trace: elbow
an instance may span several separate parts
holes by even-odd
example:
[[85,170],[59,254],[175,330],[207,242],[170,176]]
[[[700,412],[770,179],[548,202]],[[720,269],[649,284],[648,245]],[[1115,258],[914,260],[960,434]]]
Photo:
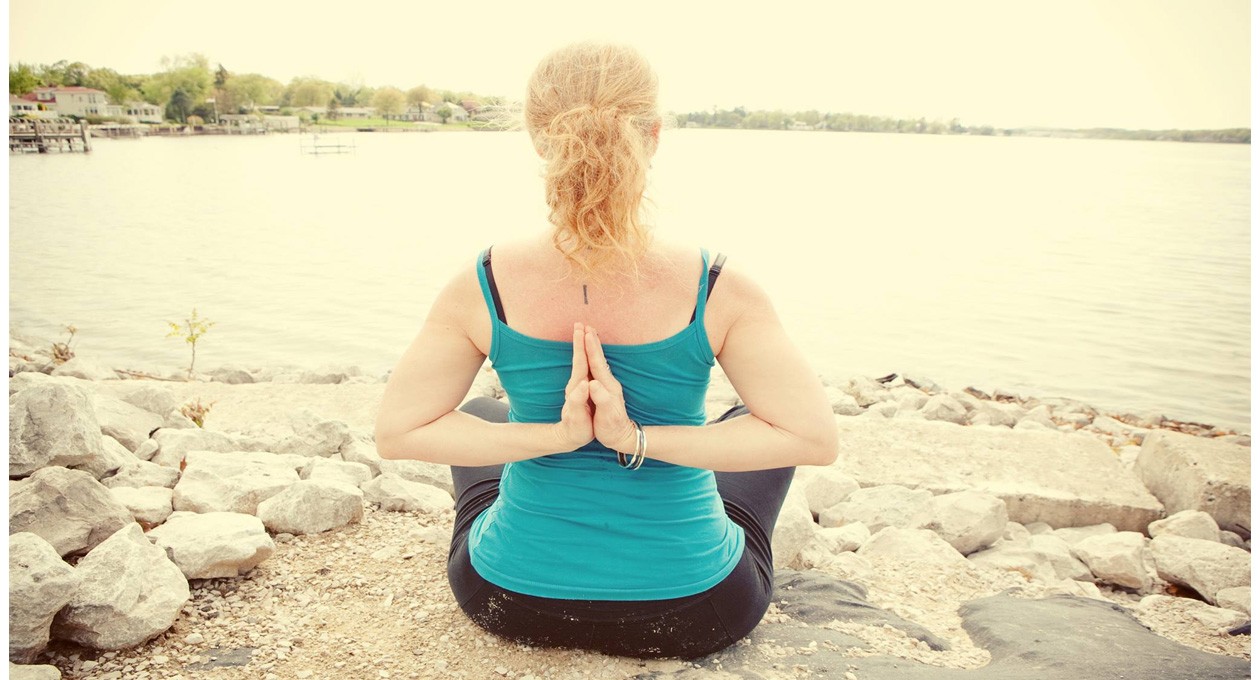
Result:
[[399,441],[401,438],[393,435],[386,429],[381,427],[378,422],[374,432],[374,442],[377,454],[383,460],[395,460],[404,458],[402,448]]
[[828,466],[834,463],[838,458],[839,444],[839,432],[833,420],[829,419],[825,425],[818,428],[807,440],[808,444],[805,453],[804,465]]

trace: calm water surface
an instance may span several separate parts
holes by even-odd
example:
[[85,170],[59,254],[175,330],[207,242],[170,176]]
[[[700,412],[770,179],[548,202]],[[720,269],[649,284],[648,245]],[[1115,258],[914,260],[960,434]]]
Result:
[[[1076,397],[1116,411],[1156,412],[1250,430],[1250,147],[1087,140],[694,130],[667,132],[653,167],[654,218],[659,235],[724,251],[769,290],[789,331],[824,376],[917,372],[950,387],[1003,387],[1029,394]],[[51,338],[68,322],[80,328],[77,350],[118,367],[175,368],[187,359],[185,344],[165,337],[167,320],[177,320],[194,306],[217,324],[199,345],[199,365],[358,365],[373,373],[389,369],[415,334],[440,286],[487,244],[545,226],[537,159],[522,133],[493,134],[348,134],[322,138],[356,145],[349,156],[304,155],[295,136],[96,141],[93,154],[10,157],[10,313],[14,330]]]

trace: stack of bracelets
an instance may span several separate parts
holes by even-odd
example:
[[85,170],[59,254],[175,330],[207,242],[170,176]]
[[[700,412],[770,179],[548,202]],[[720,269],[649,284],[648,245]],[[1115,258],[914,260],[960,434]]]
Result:
[[642,427],[637,421],[631,420],[636,432],[636,447],[634,453],[628,457],[625,453],[618,451],[617,453],[618,461],[621,467],[632,470],[637,470],[642,464],[646,456],[647,448],[646,436]]

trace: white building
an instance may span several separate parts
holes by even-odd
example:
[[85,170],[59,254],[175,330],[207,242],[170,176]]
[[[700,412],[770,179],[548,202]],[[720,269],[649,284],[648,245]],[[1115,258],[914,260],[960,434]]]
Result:
[[59,115],[85,117],[89,115],[107,115],[108,100],[105,92],[89,88],[77,86],[68,87],[53,87],[37,88],[34,92],[37,102],[52,105]]
[[128,119],[132,123],[164,123],[164,107],[144,102],[129,102],[124,105],[106,105],[105,110],[108,116]]
[[445,102],[434,105],[432,109],[426,109],[423,115],[423,120],[430,122],[442,122],[442,118],[436,113],[444,107],[448,108],[451,114],[447,120],[458,122],[467,121],[469,117],[467,111],[458,104],[450,102]]

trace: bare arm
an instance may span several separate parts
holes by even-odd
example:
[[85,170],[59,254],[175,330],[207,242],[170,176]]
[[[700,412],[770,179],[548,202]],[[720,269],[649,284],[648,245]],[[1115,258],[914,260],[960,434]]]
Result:
[[[834,461],[838,452],[838,434],[833,414],[819,379],[787,336],[765,292],[748,279],[737,274],[725,277],[726,294],[741,311],[729,328],[717,358],[740,397],[751,411],[748,415],[701,427],[675,426],[651,426],[644,428],[649,448],[646,456],[679,465],[722,471],[745,471],[801,465],[825,465]],[[624,402],[620,400],[620,385],[606,368],[598,338],[588,332],[587,351],[593,375],[591,393],[596,405],[595,431],[602,444],[628,453],[634,450],[633,429],[624,418]]]
[[[466,332],[470,313],[484,313],[476,277],[463,274],[455,278],[438,296],[419,334],[406,351],[389,378],[376,422],[375,436],[378,452],[384,459],[413,459],[452,465],[470,466],[493,465],[573,450],[592,440],[587,403],[585,353],[575,362],[574,375],[581,369],[581,379],[571,380],[560,424],[491,423],[457,410],[485,358]],[[575,338],[581,337],[575,328]]]

